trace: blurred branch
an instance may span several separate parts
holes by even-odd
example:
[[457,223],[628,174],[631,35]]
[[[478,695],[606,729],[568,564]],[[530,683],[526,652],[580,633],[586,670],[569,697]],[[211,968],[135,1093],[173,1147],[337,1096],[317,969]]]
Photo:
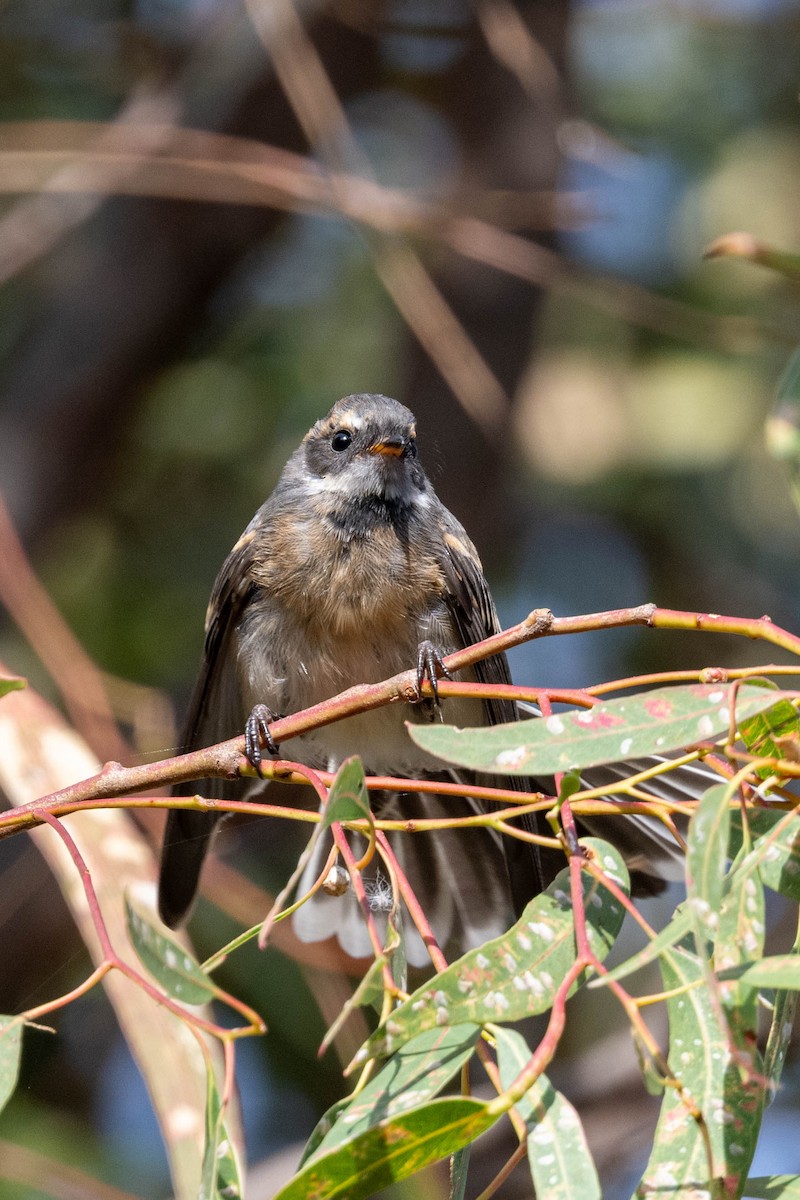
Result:
[[[487,437],[496,436],[504,427],[510,405],[509,397],[411,246],[393,247],[368,239],[378,275],[406,322],[473,421],[480,426]],[[299,17],[293,0],[247,0],[247,7],[256,28],[273,61],[278,78],[312,146],[316,147],[333,173],[346,168],[371,180],[371,169],[354,138],[341,103],[320,58]],[[331,186],[337,202],[342,184],[338,174],[331,175]]]
[[[689,342],[744,353],[770,340],[788,343],[788,335],[753,318],[715,315],[628,282],[583,271],[553,250],[473,216],[459,214],[448,204],[424,201],[410,193],[387,188],[368,178],[326,173],[305,157],[243,138],[192,130],[155,127],[150,136],[150,149],[144,154],[140,144],[146,133],[123,125],[113,127],[113,147],[98,150],[93,141],[109,127],[97,122],[22,122],[0,125],[0,193],[33,190],[58,193],[92,192],[271,207],[287,211],[339,214],[378,234],[423,238],[447,246],[461,256],[528,283],[565,292],[639,326]],[[403,245],[403,255],[415,262],[414,270],[387,261],[388,253],[377,264],[397,291],[392,293],[401,312],[420,325],[417,335],[437,350],[414,310],[420,303],[419,274],[428,275],[411,248]],[[458,322],[428,276],[428,298],[422,293],[420,310],[426,321],[454,322],[446,334],[455,360],[463,349],[465,363],[475,365],[475,349]],[[473,405],[472,415],[485,409],[483,421],[492,427],[501,409],[481,384],[473,399],[471,384],[461,401]],[[436,360],[443,374],[453,371],[449,349],[446,362]],[[0,266],[4,260],[3,228],[0,222]],[[473,349],[465,350],[458,329]]]
[[124,762],[130,758],[130,749],[118,731],[101,674],[67,624],[36,576],[15,531],[3,499],[0,494],[0,599],[27,639],[61,692],[67,710],[77,730],[98,755]]

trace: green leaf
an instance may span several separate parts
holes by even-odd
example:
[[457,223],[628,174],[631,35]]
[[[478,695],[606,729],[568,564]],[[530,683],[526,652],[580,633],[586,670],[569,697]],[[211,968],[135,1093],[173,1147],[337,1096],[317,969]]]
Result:
[[226,1125],[220,1097],[213,1071],[209,1065],[207,1073],[207,1098],[205,1124],[205,1144],[201,1175],[201,1181],[198,1200],[235,1200],[243,1195],[242,1178],[232,1140]]
[[216,986],[189,952],[150,918],[149,911],[138,905],[128,893],[125,898],[126,919],[129,936],[140,961],[171,997],[184,1003],[195,1005],[205,1004],[218,994]]
[[[757,870],[763,884],[793,900],[800,901],[800,818],[797,813],[759,808],[752,808],[747,811],[747,825],[752,841],[752,847],[737,869],[747,872]],[[744,831],[741,812],[733,811],[731,819],[731,845],[729,853],[734,857],[744,842]]]
[[12,691],[21,689],[27,686],[27,680],[21,677],[11,676],[0,673],[0,698]]
[[[550,1009],[556,992],[576,958],[573,911],[569,888],[569,870],[564,869],[546,891],[533,899],[526,907],[520,919],[505,934],[462,957],[423,986],[393,1012],[356,1055],[355,1064],[394,1053],[397,1048],[426,1029],[469,1023],[512,1022]],[[624,909],[610,893],[585,872],[582,876],[583,900],[590,946],[599,959],[604,959],[613,944],[624,917]],[[629,886],[627,871],[619,853],[607,843],[587,837],[580,844],[592,850],[601,867],[627,892]]]
[[672,921],[639,951],[624,962],[611,970],[606,974],[591,981],[589,986],[594,989],[603,987],[610,983],[626,977],[662,956],[663,951],[685,938],[692,928],[692,915],[685,904],[676,907]]
[[753,962],[721,971],[719,975],[722,980],[732,979],[757,987],[790,989],[794,991],[800,989],[800,956],[790,953],[767,957]]
[[348,1103],[344,1110],[339,1112],[331,1129],[321,1140],[314,1153],[316,1157],[357,1136],[381,1122],[394,1117],[431,1099],[452,1079],[471,1056],[480,1031],[477,1025],[465,1024],[442,1029],[428,1030],[405,1044]]
[[722,784],[710,788],[700,799],[690,819],[687,844],[687,883],[688,905],[705,933],[712,937],[717,928],[725,880],[725,870],[729,839],[731,790],[728,785]]
[[370,819],[371,813],[363,765],[359,756],[353,756],[343,762],[337,773],[331,786],[320,824],[322,830],[335,822]]
[[[548,1200],[603,1200],[596,1169],[577,1112],[564,1096],[556,1091],[543,1074],[515,1106],[528,1128],[528,1157],[536,1196]],[[523,1037],[515,1031],[498,1028],[495,1032],[501,1084],[507,1090],[531,1057],[531,1052]]]
[[[670,1035],[669,1061],[672,1072],[703,1117],[711,1158],[710,1165],[703,1130],[677,1088],[666,1087],[650,1161],[635,1196],[649,1200],[660,1195],[723,1195],[722,1179],[726,1180],[724,1195],[738,1196],[755,1150],[764,1098],[759,1061],[752,1044],[743,1038],[739,1027],[720,1020],[720,1009],[713,1004],[706,982],[706,965],[694,951],[694,938],[687,938],[682,944],[664,953],[661,961],[664,989],[677,992],[667,1000]],[[752,1070],[743,1069],[749,1061]]]
[[[572,710],[545,718],[467,730],[445,725],[407,725],[411,738],[427,751],[451,763],[492,774],[525,775],[550,774],[663,753],[715,739],[727,731],[730,725],[729,690],[721,685],[694,685],[664,688],[603,703],[588,710]],[[737,721],[744,720],[775,705],[786,694],[747,684],[738,691],[736,703]]]
[[471,1151],[471,1147],[468,1145],[455,1152],[451,1160],[450,1195],[449,1200],[465,1200],[466,1188]]
[[383,1122],[326,1154],[315,1156],[272,1200],[334,1200],[359,1200],[422,1169],[429,1164],[447,1157],[474,1140],[496,1121],[494,1113],[485,1103],[469,1098],[446,1098],[432,1101],[397,1117]]
[[4,1107],[15,1090],[18,1078],[21,1050],[23,1023],[19,1017],[0,1015],[0,1111]]
[[[794,991],[778,990],[775,994],[769,1032],[764,1053],[764,1072],[769,1082],[772,1095],[776,1093],[793,1032],[798,996]],[[800,956],[800,925],[799,923],[791,953]]]
[[747,1180],[743,1195],[754,1200],[800,1200],[800,1175],[774,1175],[772,1176],[754,1177]]
[[[794,706],[787,700],[783,700],[767,711],[742,722],[740,726],[740,733],[748,751],[755,756],[782,759],[785,755],[776,739],[796,738],[800,732],[800,719]],[[758,768],[757,773],[760,778],[768,778],[775,772],[769,767]]]

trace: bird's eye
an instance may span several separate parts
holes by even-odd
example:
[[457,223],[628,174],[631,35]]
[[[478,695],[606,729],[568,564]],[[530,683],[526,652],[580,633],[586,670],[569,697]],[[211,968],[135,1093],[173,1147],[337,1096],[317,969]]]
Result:
[[412,438],[408,440],[406,452],[407,456],[411,458],[416,458],[417,454],[417,448],[416,441]]
[[334,451],[341,452],[347,449],[352,444],[352,434],[347,430],[343,430],[336,431],[331,440],[331,446]]

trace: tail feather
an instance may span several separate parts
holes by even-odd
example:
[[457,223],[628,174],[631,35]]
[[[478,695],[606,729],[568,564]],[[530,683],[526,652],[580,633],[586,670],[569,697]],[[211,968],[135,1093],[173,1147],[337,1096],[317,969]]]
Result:
[[158,893],[158,908],[162,920],[169,928],[175,928],[185,920],[192,905],[198,889],[200,874],[210,840],[218,818],[208,813],[187,810],[171,809],[168,815],[163,844]]

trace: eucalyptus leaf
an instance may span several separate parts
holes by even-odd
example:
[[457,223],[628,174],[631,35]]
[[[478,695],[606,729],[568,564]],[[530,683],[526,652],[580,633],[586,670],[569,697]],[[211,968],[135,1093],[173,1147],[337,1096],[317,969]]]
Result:
[[[566,1098],[555,1090],[546,1075],[542,1075],[515,1106],[528,1130],[527,1148],[535,1195],[545,1200],[603,1200],[597,1173],[578,1114]],[[532,1053],[520,1033],[499,1027],[495,1032],[501,1082],[504,1089],[508,1089],[530,1058]]]
[[363,764],[358,756],[353,756],[343,762],[336,775],[330,789],[320,824],[323,829],[335,822],[369,819],[371,814]]
[[480,1031],[477,1025],[464,1024],[442,1029],[428,1030],[405,1044],[348,1103],[337,1115],[332,1127],[322,1138],[313,1153],[316,1157],[357,1136],[388,1118],[392,1118],[433,1098],[459,1071],[472,1054]]
[[242,1178],[233,1143],[226,1124],[220,1096],[213,1071],[209,1065],[207,1076],[207,1096],[205,1126],[205,1143],[198,1200],[237,1200],[243,1195]]
[[[577,709],[534,720],[508,723],[477,729],[463,729],[446,725],[408,725],[409,735],[422,748],[440,758],[463,767],[500,775],[547,775],[673,751],[680,748],[718,739],[730,727],[729,688],[718,685],[695,684],[658,689],[601,703],[590,709]],[[775,705],[785,694],[753,685],[743,685],[736,694],[736,721],[743,721]]]
[[[724,1019],[724,1009],[713,1004],[706,982],[706,965],[695,950],[693,937],[663,953],[661,961],[664,989],[672,993],[667,1001],[669,1021],[669,1065],[681,1088],[665,1087],[652,1153],[636,1196],[648,1200],[664,1192],[664,1181],[668,1181],[671,1195],[722,1195],[718,1181],[725,1180],[726,1195],[739,1196],[755,1150],[764,1100],[761,1064],[751,1042],[742,1037],[742,1026],[730,1026]],[[694,1105],[702,1116],[702,1126],[691,1114]]]
[[480,1101],[468,1098],[446,1098],[435,1100],[383,1122],[325,1154],[315,1155],[272,1200],[282,1200],[355,1200],[371,1197],[378,1191],[421,1170],[429,1164],[447,1157],[471,1142],[492,1125],[497,1118],[493,1110]]
[[218,989],[191,954],[150,917],[150,911],[137,903],[129,892],[124,899],[128,932],[135,950],[141,962],[170,996],[184,1003],[195,1005],[207,1003],[218,994]]

